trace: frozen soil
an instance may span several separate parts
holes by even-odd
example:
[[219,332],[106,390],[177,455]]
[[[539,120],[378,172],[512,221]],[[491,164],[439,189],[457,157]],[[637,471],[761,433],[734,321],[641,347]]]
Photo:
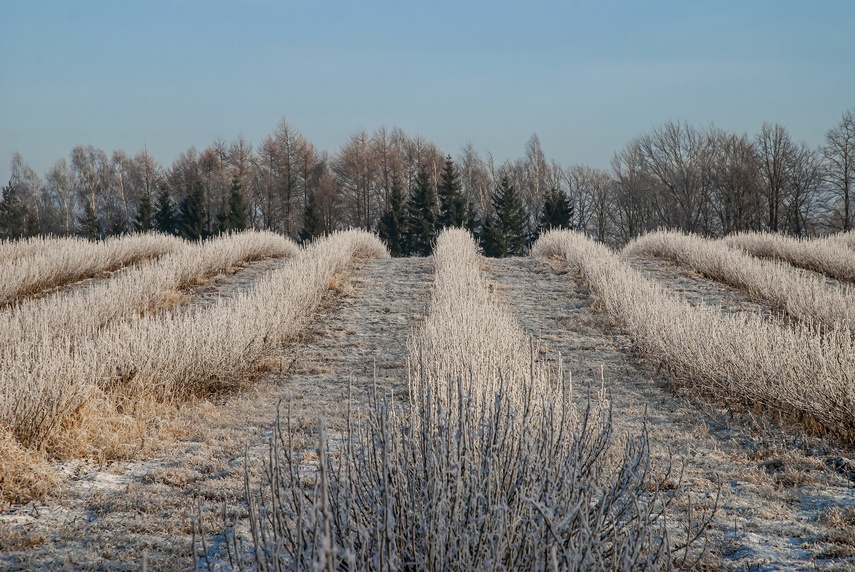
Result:
[[199,284],[182,290],[180,294],[180,299],[176,304],[178,312],[192,312],[212,306],[219,300],[233,297],[250,289],[257,279],[282,267],[288,262],[289,258],[267,258],[249,263],[240,263],[226,272],[214,275]]
[[[306,332],[282,350],[268,369],[237,393],[164,411],[163,443],[143,459],[110,462],[74,461],[55,465],[66,477],[63,485],[47,501],[9,507],[0,514],[0,569],[140,569],[144,558],[148,570],[183,570],[191,568],[191,515],[201,512],[209,554],[219,552],[222,539],[211,533],[221,528],[224,503],[229,520],[245,516],[240,505],[247,456],[251,482],[258,480],[277,409],[291,409],[292,424],[307,437],[300,445],[307,446],[319,415],[334,432],[340,428],[349,392],[360,402],[373,384],[402,391],[406,377],[407,339],[427,311],[432,275],[431,258],[362,261],[331,283],[330,295]],[[764,570],[855,569],[855,501],[855,464],[848,460],[855,454],[768,421],[761,412],[732,410],[684,392],[657,373],[657,365],[634,353],[631,342],[597,307],[576,269],[556,261],[520,258],[486,261],[488,275],[524,328],[540,340],[541,359],[555,360],[560,352],[580,398],[605,383],[618,432],[638,432],[647,424],[655,457],[670,458],[684,469],[682,484],[697,509],[711,508],[718,493],[718,509],[710,531],[709,568]],[[767,312],[739,292],[654,262],[636,262],[667,288],[698,302],[722,307],[726,311]],[[270,259],[220,277],[188,293],[180,311],[201,307],[247,288],[261,276],[285,263]]]
[[767,302],[753,298],[745,291],[735,289],[664,259],[648,257],[625,256],[624,261],[647,278],[654,281],[670,292],[694,305],[705,305],[719,308],[723,312],[731,314],[751,313],[760,315],[768,318],[781,316],[781,312]]

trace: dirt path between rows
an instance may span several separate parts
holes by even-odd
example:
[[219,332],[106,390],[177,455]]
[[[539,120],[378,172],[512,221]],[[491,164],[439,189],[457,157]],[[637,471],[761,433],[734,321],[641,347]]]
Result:
[[[710,535],[712,549],[711,566],[737,570],[800,570],[804,569],[855,570],[855,538],[851,529],[835,520],[835,510],[855,506],[854,476],[835,470],[841,458],[815,444],[812,450],[785,432],[750,422],[750,418],[672,391],[656,373],[656,364],[647,364],[631,351],[631,341],[592,306],[592,299],[575,270],[561,263],[527,258],[489,260],[490,275],[525,329],[541,340],[544,354],[552,359],[560,351],[577,387],[600,386],[601,370],[611,397],[616,424],[621,431],[640,432],[646,411],[653,453],[664,458],[669,453],[686,467],[683,483],[697,507],[710,506],[721,483],[719,507]],[[707,296],[703,288],[679,277],[670,280],[661,270],[656,277],[666,288],[687,291],[696,303]],[[716,299],[705,301],[713,306],[735,299],[725,290]],[[757,311],[749,300],[741,300],[737,311]]]
[[[244,452],[248,449],[253,479],[260,471],[278,404],[282,400],[291,402],[296,426],[313,427],[321,414],[333,428],[341,421],[351,379],[357,399],[375,382],[382,387],[402,386],[406,379],[406,343],[412,328],[419,323],[429,303],[432,268],[430,259],[395,259],[358,262],[348,276],[338,276],[332,286],[336,291],[300,340],[283,349],[274,368],[241,392],[214,403],[193,404],[180,411],[165,411],[164,432],[176,437],[149,459],[107,463],[102,466],[86,461],[65,462],[56,466],[68,479],[49,500],[6,509],[0,516],[0,570],[139,570],[145,557],[148,570],[185,570],[192,566],[190,518],[194,507],[201,505],[210,553],[218,550],[216,536],[209,533],[222,523],[218,517],[226,500],[230,511],[240,515],[239,502],[243,492]],[[251,286],[252,282],[284,261],[259,262],[235,274],[223,276],[195,293],[188,307],[210,304],[218,297],[232,295]]]
[[668,260],[651,257],[624,256],[623,261],[649,279],[663,287],[670,293],[683,299],[695,306],[704,305],[718,308],[727,314],[756,314],[768,319],[782,316],[782,312],[766,301],[754,299],[747,291],[735,289],[717,281],[705,277]]

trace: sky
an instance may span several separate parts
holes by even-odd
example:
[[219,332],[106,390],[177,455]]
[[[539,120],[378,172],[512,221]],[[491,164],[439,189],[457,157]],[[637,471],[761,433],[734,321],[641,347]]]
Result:
[[284,118],[320,149],[335,153],[356,130],[399,127],[411,136],[421,135],[454,156],[468,143],[499,161],[524,156],[526,143],[536,132],[547,157],[565,165],[584,164],[607,169],[612,155],[632,139],[671,120],[753,134],[767,121],[784,125],[795,140],[817,147],[846,110],[855,108],[855,1],[839,0],[594,1],[412,0],[203,0],[91,1],[0,0],[0,182],[9,181],[11,155],[17,151],[41,175],[79,144],[134,154],[145,148],[164,166],[190,147],[202,150],[216,140],[260,143]]

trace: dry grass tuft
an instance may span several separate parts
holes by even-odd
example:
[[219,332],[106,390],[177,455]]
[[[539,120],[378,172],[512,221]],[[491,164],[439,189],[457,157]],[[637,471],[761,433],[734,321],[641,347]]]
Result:
[[[59,478],[50,467],[41,453],[22,447],[17,441],[12,434],[6,431],[0,431],[0,505],[24,503],[34,499],[43,499],[51,489],[59,482]],[[0,551],[9,539],[4,538],[4,534],[0,531]]]
[[353,290],[349,285],[349,279],[346,273],[335,273],[330,280],[328,288],[330,290],[340,294],[346,294]]
[[827,550],[824,557],[841,558],[851,557],[855,556],[855,504],[847,507],[833,507],[825,511],[819,518],[819,522],[832,530],[827,537],[828,541],[836,545],[835,549]]
[[[124,404],[98,392],[93,392],[92,396],[63,418],[55,431],[51,432],[41,445],[42,449],[52,458],[62,459],[79,458],[91,459],[101,464],[110,459],[131,459],[138,455],[146,446],[146,438],[155,430],[156,420],[164,417],[163,404],[134,402],[127,400]],[[131,410],[123,411],[126,407]]]
[[855,540],[855,505],[847,507],[833,507],[823,513],[820,520],[823,524],[831,528],[841,530],[850,530],[853,534],[853,540]]
[[41,546],[47,541],[43,534],[30,532],[21,527],[10,527],[4,523],[0,523],[0,553],[20,551]]

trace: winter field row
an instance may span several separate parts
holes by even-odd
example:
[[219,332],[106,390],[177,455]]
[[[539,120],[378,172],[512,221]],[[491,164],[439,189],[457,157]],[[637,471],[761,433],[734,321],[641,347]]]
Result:
[[[345,270],[354,257],[388,256],[384,246],[372,235],[350,230],[321,239],[295,254],[283,267],[256,281],[251,289],[207,307],[185,312],[154,312],[135,319],[102,319],[99,326],[82,328],[67,335],[44,335],[38,343],[20,339],[7,344],[0,367],[0,423],[6,443],[23,448],[49,450],[55,455],[118,456],[148,415],[157,417],[157,404],[178,400],[233,386],[261,367],[266,356],[302,330],[336,274]],[[282,255],[295,252],[293,245],[278,242],[271,235],[225,238],[235,244],[216,252],[242,252],[245,258],[253,249],[248,247],[258,240],[262,253]],[[174,264],[188,261],[177,254],[180,259],[163,265],[169,287],[181,286]],[[113,299],[116,314],[132,314],[146,307],[128,308],[119,297]],[[202,244],[185,253],[205,260],[206,244]],[[3,481],[7,488],[14,484],[14,476]],[[124,275],[118,282],[131,284]],[[112,288],[105,283],[98,288]]]
[[[627,246],[625,253],[662,255],[770,300],[799,319],[794,322],[779,318],[768,319],[752,314],[731,316],[712,306],[695,306],[657,285],[627,264],[620,255],[580,234],[568,231],[547,233],[532,249],[535,256],[560,256],[579,268],[602,307],[632,338],[641,353],[670,371],[676,381],[729,403],[751,403],[774,415],[782,413],[821,433],[830,433],[850,442],[855,438],[855,359],[850,322],[844,321],[852,315],[845,302],[853,293],[848,287],[826,286],[824,282],[786,266],[754,259],[717,243],[679,234],[653,233]],[[778,281],[793,289],[794,298],[778,287]]]
[[669,475],[657,472],[651,462],[646,434],[615,438],[604,394],[586,402],[573,399],[573,385],[560,366],[550,368],[536,359],[536,348],[481,272],[482,259],[469,233],[457,229],[440,234],[434,252],[434,282],[425,326],[412,334],[409,345],[411,369],[408,394],[398,401],[378,394],[366,412],[349,414],[344,434],[332,441],[321,422],[318,433],[318,458],[295,449],[290,420],[279,419],[260,486],[246,484],[251,540],[241,545],[233,528],[220,536],[231,540],[228,557],[231,569],[300,569],[355,570],[382,569],[479,570],[483,569],[570,570],[596,569],[651,570],[691,567],[693,554],[675,537],[687,538],[688,522],[667,523],[666,515],[676,495],[661,492],[657,484]]
[[35,347],[69,343],[84,337],[95,337],[99,330],[115,322],[132,320],[163,308],[179,298],[181,292],[214,276],[232,270],[237,266],[265,258],[291,257],[297,253],[297,247],[287,239],[270,232],[246,232],[195,243],[183,243],[175,251],[147,264],[134,266],[108,279],[96,281],[84,288],[62,291],[34,300],[27,300],[0,310],[0,364],[14,360],[16,356],[31,355]]
[[0,306],[9,304],[21,298],[34,295],[49,289],[98,275],[137,262],[161,256],[178,250],[184,242],[180,238],[156,233],[149,233],[110,239],[100,242],[93,242],[78,238],[33,238],[18,242],[0,242]]
[[722,239],[728,245],[742,250],[757,257],[783,261],[797,267],[817,272],[842,281],[855,282],[855,232],[841,233],[822,238],[802,239],[771,233],[737,233]]
[[776,256],[774,260],[766,260],[746,253],[760,251],[759,245],[766,243],[777,245],[780,252],[787,250],[793,259],[801,253],[806,260],[811,252],[820,251],[836,255],[839,262],[837,268],[841,269],[846,261],[855,272],[855,252],[839,245],[806,241],[790,243],[785,238],[772,235],[742,235],[726,242],[709,240],[695,235],[660,231],[645,235],[629,243],[623,250],[625,256],[650,256],[664,258],[730,286],[745,290],[753,297],[767,302],[790,317],[803,323],[820,325],[825,328],[855,332],[855,286],[847,283],[828,283],[824,276],[808,271],[801,270],[786,262],[784,256]]

